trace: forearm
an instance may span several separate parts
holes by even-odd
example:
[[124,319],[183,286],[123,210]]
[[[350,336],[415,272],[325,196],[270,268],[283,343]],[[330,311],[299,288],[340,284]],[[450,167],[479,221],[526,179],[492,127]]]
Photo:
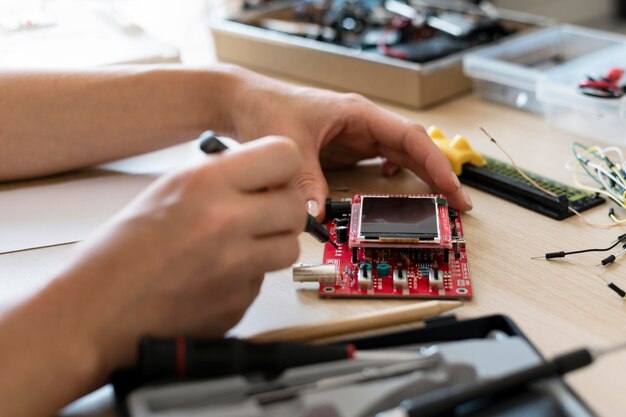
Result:
[[52,285],[37,296],[0,318],[0,402],[0,415],[19,417],[42,416],[50,416],[74,399],[86,394],[105,382],[108,371],[106,363],[99,352],[94,332],[95,327],[90,321],[96,319],[87,311],[79,309],[79,292],[66,293],[64,286]]
[[41,71],[0,72],[0,181],[45,175],[83,167],[154,150],[192,139],[208,128],[229,135],[232,130],[231,116],[235,91],[242,78],[243,70],[226,66],[216,66],[210,69],[188,69],[180,67],[157,67],[132,66],[84,71],[45,72]]

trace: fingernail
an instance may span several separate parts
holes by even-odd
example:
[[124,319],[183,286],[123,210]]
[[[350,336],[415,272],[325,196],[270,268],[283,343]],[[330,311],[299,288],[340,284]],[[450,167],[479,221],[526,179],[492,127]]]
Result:
[[471,199],[467,193],[466,190],[462,189],[463,198],[465,203],[469,206],[469,209],[467,210],[471,210],[473,207],[473,205]]
[[314,217],[317,217],[320,213],[320,209],[319,204],[317,201],[313,200],[309,200],[306,204],[307,204],[307,210],[310,215]]
[[452,181],[454,182],[455,186],[457,189],[461,187],[461,185],[457,175],[453,172],[452,173]]

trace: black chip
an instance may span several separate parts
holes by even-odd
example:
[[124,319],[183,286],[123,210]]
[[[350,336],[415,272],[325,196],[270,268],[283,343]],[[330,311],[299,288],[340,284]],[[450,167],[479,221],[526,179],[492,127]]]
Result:
[[369,196],[361,198],[361,220],[360,235],[365,239],[377,240],[383,238],[391,239],[395,238],[400,239],[431,240],[439,237],[437,209],[434,198],[381,197]]

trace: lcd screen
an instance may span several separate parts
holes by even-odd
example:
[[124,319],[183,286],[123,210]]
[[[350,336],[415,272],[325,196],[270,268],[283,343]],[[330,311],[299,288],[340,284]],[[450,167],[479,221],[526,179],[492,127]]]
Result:
[[434,239],[439,237],[437,210],[435,198],[384,197],[364,196],[362,200],[360,234],[363,238],[372,240],[383,239]]

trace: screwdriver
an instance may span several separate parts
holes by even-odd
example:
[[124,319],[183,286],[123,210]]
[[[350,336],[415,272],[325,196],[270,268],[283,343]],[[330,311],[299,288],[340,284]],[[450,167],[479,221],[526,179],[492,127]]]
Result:
[[214,377],[253,372],[278,373],[289,368],[339,360],[357,359],[405,361],[421,359],[423,355],[417,352],[399,351],[357,351],[353,345],[318,345],[280,342],[268,343],[256,343],[234,338],[216,339],[196,339],[180,337],[163,339],[147,338],[142,339],[139,346],[138,368],[144,382],[166,379],[189,379]]
[[[206,131],[199,137],[200,143],[200,148],[204,153],[209,154],[218,153],[230,148],[234,149],[242,145],[240,143],[230,138],[222,137],[218,137],[211,131]],[[331,236],[328,230],[324,226],[317,222],[312,215],[308,214],[307,220],[305,226],[304,231],[310,234],[322,243],[329,243],[336,248],[338,248],[337,244],[331,240]]]
[[618,351],[626,348],[626,341],[603,349],[582,348],[560,355],[549,361],[514,372],[499,378],[459,385],[430,392],[414,398],[403,401],[398,407],[379,413],[375,417],[429,417],[448,416],[459,406],[468,402],[498,395],[546,378],[561,376],[572,371],[582,368],[594,362],[598,357]]

